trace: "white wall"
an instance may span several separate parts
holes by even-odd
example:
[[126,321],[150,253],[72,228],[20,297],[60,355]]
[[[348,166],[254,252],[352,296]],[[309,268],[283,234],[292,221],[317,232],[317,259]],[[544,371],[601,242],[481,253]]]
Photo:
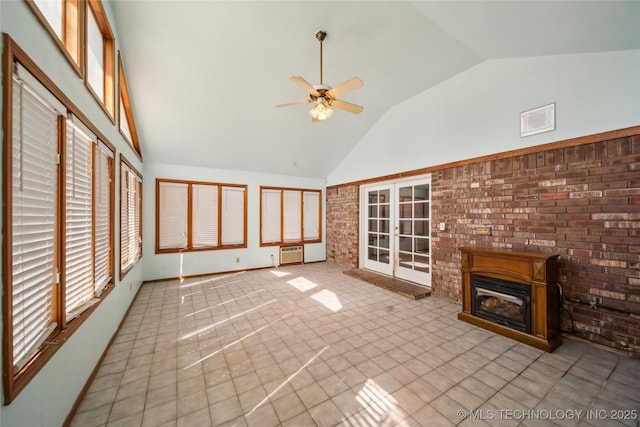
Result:
[[[145,280],[161,279],[246,269],[267,267],[272,265],[271,253],[278,262],[278,247],[260,247],[259,235],[260,231],[260,186],[269,186],[293,188],[316,189],[322,190],[323,224],[325,216],[325,180],[247,172],[161,164],[152,164],[148,162],[144,164],[143,219],[143,244],[144,276]],[[156,193],[155,189],[156,178],[188,180],[234,184],[243,184],[248,186],[247,214],[247,248],[189,252],[181,254],[155,254]],[[322,243],[305,244],[305,262],[322,261],[326,259],[326,241],[323,228]]]
[[[417,169],[591,134],[640,125],[640,50],[616,52],[497,60],[484,62],[395,107],[379,120],[327,179],[327,186]],[[556,103],[556,131],[520,138],[520,113],[550,103]]]
[[[123,283],[119,282],[116,262],[116,287],[90,317],[63,346],[9,406],[0,406],[0,424],[4,426],[58,426],[63,423],[80,392],[122,319],[142,281],[143,265],[140,261],[127,275]],[[26,53],[109,140],[116,148],[116,171],[119,166],[120,154],[124,154],[138,170],[142,170],[142,165],[120,133],[85,87],[84,82],[74,71],[50,37],[35,18],[24,1],[0,1],[1,8],[0,23],[1,31],[9,34]],[[119,223],[115,220],[115,260],[119,259]],[[105,1],[104,5],[117,41],[118,37],[109,3]],[[116,217],[118,219],[120,175],[116,173]]]

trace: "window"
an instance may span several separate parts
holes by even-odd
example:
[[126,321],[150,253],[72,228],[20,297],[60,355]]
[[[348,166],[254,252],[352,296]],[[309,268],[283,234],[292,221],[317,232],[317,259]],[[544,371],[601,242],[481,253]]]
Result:
[[53,39],[79,75],[82,75],[81,70],[81,59],[80,34],[81,0],[26,0],[27,4],[46,30],[49,32]]
[[142,232],[141,228],[142,214],[142,178],[140,173],[121,155],[121,167],[120,171],[121,177],[121,188],[120,237],[121,246],[120,265],[120,279],[122,279],[131,268],[135,265],[142,255]]
[[115,70],[114,37],[110,28],[103,6],[99,0],[89,0],[86,15],[86,80],[87,86],[111,119],[115,119],[115,102],[114,98],[115,84]]
[[[5,81],[4,92],[10,95],[4,114],[3,153],[5,165],[4,199],[11,202],[5,204],[3,214],[7,234],[4,240],[5,266],[3,280],[3,310],[5,401],[10,402],[92,311],[93,306],[108,294],[113,278],[113,241],[112,237],[113,199],[113,147],[104,141],[88,126],[79,119],[74,106],[22,53],[15,53],[15,58],[19,57],[33,69],[33,73],[18,62],[14,62]],[[5,37],[6,58],[14,58],[15,46],[9,37]]]
[[310,190],[261,187],[261,245],[273,245],[297,243],[321,242],[321,190]]
[[162,253],[246,247],[246,211],[247,185],[194,182],[157,179],[156,184],[156,221],[158,233],[156,237],[156,253]]
[[130,101],[129,92],[124,71],[121,57],[119,57],[118,67],[119,69],[119,126],[120,132],[132,147],[139,157],[141,157],[141,151],[134,119],[132,106]]

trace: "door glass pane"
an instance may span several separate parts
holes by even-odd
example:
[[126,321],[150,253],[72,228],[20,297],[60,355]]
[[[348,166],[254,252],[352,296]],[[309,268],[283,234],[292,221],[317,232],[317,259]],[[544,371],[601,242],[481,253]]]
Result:
[[401,187],[399,193],[399,202],[403,202],[410,201],[413,199],[412,194],[412,187]]
[[429,203],[427,202],[418,202],[414,204],[414,217],[417,218],[428,218],[429,216]]
[[380,249],[381,248],[383,248],[388,249],[390,240],[389,235],[387,235],[381,234],[378,239]]
[[428,201],[429,199],[429,184],[422,184],[424,185],[419,185],[415,187],[414,188],[414,193],[415,195],[414,200],[419,201]]
[[415,255],[415,270],[417,271],[429,273],[429,257],[427,256]]
[[414,223],[414,235],[417,236],[425,237],[429,237],[429,221],[421,220],[415,220]]
[[379,217],[382,218],[389,218],[390,209],[388,204],[386,205],[380,205],[379,210]]
[[378,221],[374,219],[375,220],[371,220],[371,218],[368,222],[369,224],[368,229],[370,232],[374,232],[378,231]]
[[380,250],[379,253],[379,257],[378,261],[382,263],[389,264],[389,251],[387,250]]
[[368,259],[370,260],[377,261],[377,257],[378,253],[377,248],[372,247],[368,247]]
[[400,220],[399,223],[399,233],[402,234],[412,234],[413,232],[412,227],[412,223],[414,223],[410,220]]
[[412,216],[412,204],[410,203],[402,203],[404,204],[400,204],[400,218],[411,218]]
[[402,253],[402,251],[399,255],[399,265],[402,267],[412,269],[413,265],[413,257],[411,253]]
[[388,220],[379,220],[379,230],[377,230],[381,233],[385,233],[388,234],[390,231],[390,221]]
[[428,253],[429,251],[429,240],[425,238],[415,238],[414,241],[414,252],[419,253]]
[[412,250],[412,240],[414,240],[410,237],[400,237],[399,240],[399,249],[400,251],[411,252]]

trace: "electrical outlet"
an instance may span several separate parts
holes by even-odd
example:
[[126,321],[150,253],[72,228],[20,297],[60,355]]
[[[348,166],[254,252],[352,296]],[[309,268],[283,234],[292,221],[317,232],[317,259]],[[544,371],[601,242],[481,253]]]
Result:
[[236,259],[236,263],[239,263],[240,262],[240,258],[238,256]]
[[492,235],[492,227],[490,226],[482,226],[477,228],[477,234],[480,235]]

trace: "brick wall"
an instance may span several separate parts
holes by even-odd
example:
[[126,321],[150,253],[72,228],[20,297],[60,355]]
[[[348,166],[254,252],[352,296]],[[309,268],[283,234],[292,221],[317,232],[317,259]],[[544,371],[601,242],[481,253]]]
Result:
[[332,187],[327,189],[326,215],[327,233],[327,259],[345,267],[356,268],[358,264],[359,209],[359,187],[355,185],[350,186]]
[[[567,311],[563,313],[563,329],[573,328],[578,335],[604,345],[621,348],[623,342],[637,349],[634,356],[640,356],[640,135],[573,145],[562,143],[545,146],[545,151],[476,160],[432,169],[432,290],[434,295],[461,302],[461,286],[459,245],[504,248],[559,254],[559,282],[563,289]],[[330,188],[327,192],[327,229],[328,259],[350,268],[357,266],[358,213],[358,184]],[[485,236],[477,234],[478,226],[491,226],[493,235]],[[595,297],[601,307],[594,309],[583,303]],[[445,223],[445,231],[438,230],[439,223]]]

